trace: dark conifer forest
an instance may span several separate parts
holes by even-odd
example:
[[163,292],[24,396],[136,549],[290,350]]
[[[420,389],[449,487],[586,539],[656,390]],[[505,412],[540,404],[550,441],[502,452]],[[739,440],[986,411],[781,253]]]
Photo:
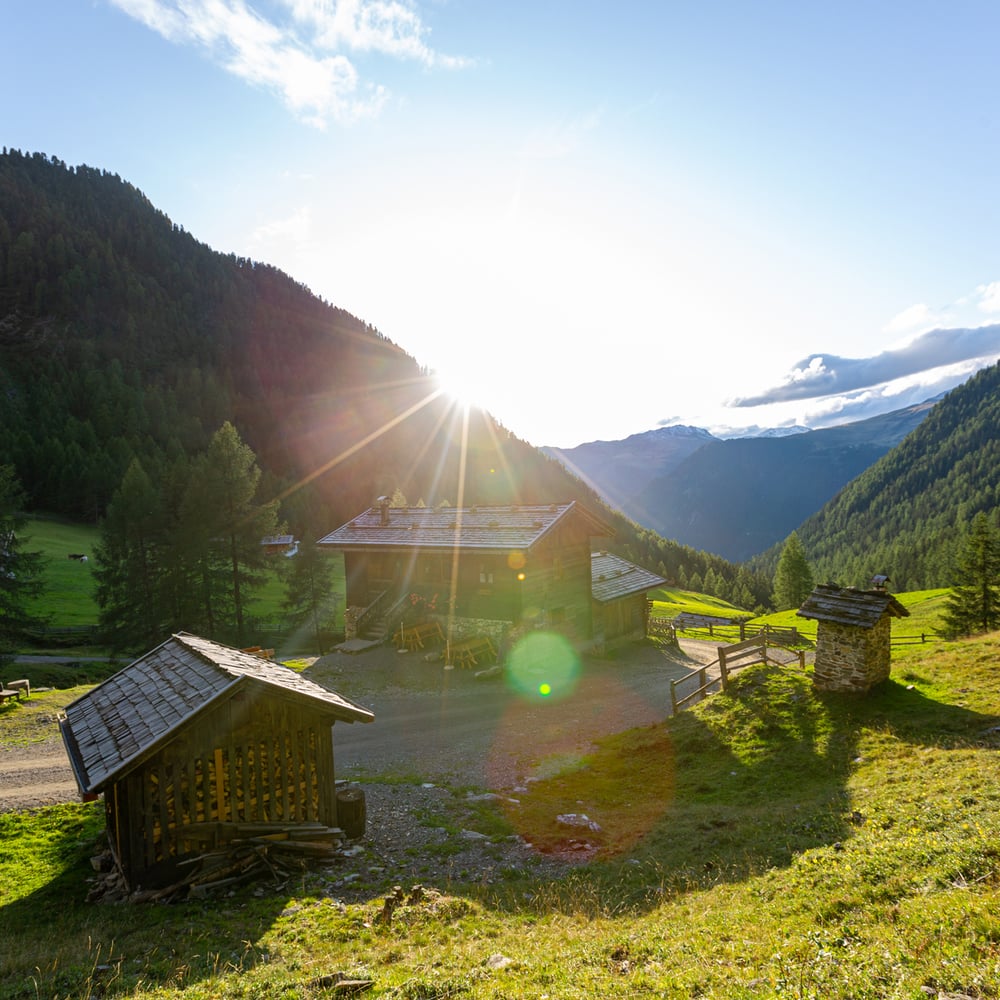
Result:
[[[803,522],[797,533],[818,580],[863,586],[878,572],[890,575],[895,590],[914,590],[955,585],[955,555],[976,514],[985,513],[995,525],[1000,511],[1000,363],[983,369],[934,405],[925,420],[898,445],[843,488],[833,500]],[[771,572],[780,552],[778,545],[750,563],[760,572]]]
[[582,482],[480,410],[464,411],[447,398],[413,357],[370,324],[317,297],[307,288],[273,266],[215,251],[178,226],[126,180],[99,168],[70,165],[44,154],[4,150],[0,158],[0,464],[12,465],[33,509],[98,524],[135,459],[157,483],[179,459],[204,454],[218,428],[230,420],[261,465],[263,498],[281,499],[281,517],[293,531],[332,530],[384,494],[400,493],[410,505],[560,502],[576,498],[599,512],[617,528],[614,550],[673,579],[713,578],[723,594],[739,585],[744,600],[765,601],[771,585],[724,560],[663,539],[610,510]]

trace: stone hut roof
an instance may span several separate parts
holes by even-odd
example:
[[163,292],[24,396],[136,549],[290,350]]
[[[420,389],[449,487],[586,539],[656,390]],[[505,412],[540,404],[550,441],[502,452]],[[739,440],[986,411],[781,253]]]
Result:
[[591,536],[611,536],[614,529],[575,501],[562,504],[456,507],[391,507],[386,504],[376,504],[337,529],[318,540],[317,544],[347,551],[370,551],[376,549],[416,549],[450,551],[457,549],[485,552],[508,552],[512,550],[529,550],[559,526],[576,518],[583,518]]
[[647,591],[666,584],[665,579],[622,558],[602,551],[592,553],[591,591],[593,599],[599,603],[605,603]]
[[885,614],[895,617],[909,617],[909,611],[892,595],[883,590],[862,590],[854,588],[845,588],[830,584],[816,586],[797,612],[800,617],[869,629],[875,626]]
[[67,706],[59,726],[81,793],[97,792],[168,741],[196,714],[230,696],[240,687],[256,681],[277,696],[308,701],[330,716],[330,721],[372,722],[373,714],[283,666],[254,655],[182,632],[170,638]]

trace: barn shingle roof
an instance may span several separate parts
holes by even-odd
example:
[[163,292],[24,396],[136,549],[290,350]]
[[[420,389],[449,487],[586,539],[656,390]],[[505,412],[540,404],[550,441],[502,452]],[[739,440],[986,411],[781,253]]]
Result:
[[591,556],[591,589],[593,599],[600,603],[607,603],[613,600],[645,592],[665,584],[665,579],[626,560],[606,552],[594,552]]
[[816,586],[797,612],[800,617],[865,628],[873,628],[886,613],[894,617],[909,617],[909,611],[894,597],[884,590],[861,590],[854,588],[845,588],[830,584]]
[[66,707],[60,722],[63,738],[81,793],[97,792],[164,742],[196,714],[249,681],[258,682],[282,694],[306,699],[330,716],[330,721],[372,721],[373,714],[281,665],[212,641],[184,633],[175,635]]
[[464,508],[391,507],[384,510],[375,505],[319,540],[317,544],[348,551],[390,548],[418,548],[451,552],[455,549],[502,552],[530,550],[557,526],[578,516],[586,520],[591,536],[612,536],[613,528],[574,501],[564,504],[462,507]]

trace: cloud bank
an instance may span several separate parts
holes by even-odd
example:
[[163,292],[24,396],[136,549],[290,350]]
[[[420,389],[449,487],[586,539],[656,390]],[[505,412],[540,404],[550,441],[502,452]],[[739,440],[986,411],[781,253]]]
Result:
[[883,351],[874,357],[855,359],[828,354],[813,354],[797,363],[781,384],[758,395],[734,399],[728,405],[735,407],[751,407],[844,394],[885,384],[909,376],[956,364],[1000,355],[1000,323],[972,328],[937,329],[921,334],[903,347]]
[[427,67],[453,68],[468,65],[468,60],[436,53],[426,42],[428,31],[414,5],[404,0],[275,0],[250,6],[243,0],[110,0],[113,5],[172,43],[197,46],[227,71],[245,81],[276,93],[298,119],[322,129],[330,120],[343,124],[378,114],[389,95],[383,85],[362,82],[355,66],[344,53],[377,53],[391,58],[413,60]]

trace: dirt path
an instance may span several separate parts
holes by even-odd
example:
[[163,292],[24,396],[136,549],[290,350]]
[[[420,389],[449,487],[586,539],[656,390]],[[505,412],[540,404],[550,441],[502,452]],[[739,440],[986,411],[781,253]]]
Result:
[[19,811],[77,799],[78,795],[76,783],[61,739],[57,732],[44,741],[27,746],[0,750],[0,811]]
[[[319,661],[306,675],[375,711],[376,721],[369,725],[338,726],[335,736],[338,773],[348,776],[353,769],[370,775],[389,770],[498,789],[514,787],[552,758],[586,751],[600,736],[660,721],[669,713],[669,680],[716,656],[712,644],[686,643],[673,657],[645,645],[618,662],[587,661],[571,695],[548,701],[526,698],[509,690],[501,680],[476,681],[467,671],[442,672],[440,664],[409,661],[387,647],[357,656],[337,654]],[[28,745],[3,746],[3,718],[0,722],[0,812],[25,810],[78,799],[78,790],[52,711],[40,708],[41,699],[32,698],[19,709],[31,713]]]

